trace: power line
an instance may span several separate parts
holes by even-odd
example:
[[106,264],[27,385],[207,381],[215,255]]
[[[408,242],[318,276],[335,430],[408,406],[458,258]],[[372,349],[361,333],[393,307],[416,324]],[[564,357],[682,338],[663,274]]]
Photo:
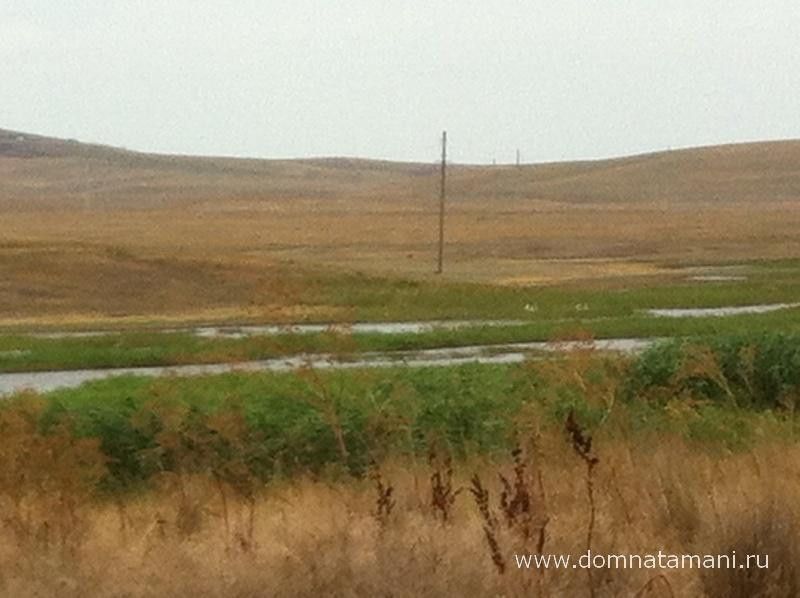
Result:
[[447,133],[443,130],[442,137],[441,177],[440,189],[439,222],[438,262],[436,274],[441,274],[443,270],[444,231],[445,206],[446,190],[446,175],[447,143]]

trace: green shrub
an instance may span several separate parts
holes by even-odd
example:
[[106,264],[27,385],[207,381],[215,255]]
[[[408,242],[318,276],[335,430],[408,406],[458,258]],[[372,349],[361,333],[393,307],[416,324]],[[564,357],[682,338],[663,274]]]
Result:
[[637,359],[626,382],[624,394],[628,400],[635,397],[664,398],[685,394],[697,398],[717,401],[732,398],[739,405],[757,408],[793,407],[794,397],[800,387],[800,336],[776,333],[762,333],[666,341],[647,350]]

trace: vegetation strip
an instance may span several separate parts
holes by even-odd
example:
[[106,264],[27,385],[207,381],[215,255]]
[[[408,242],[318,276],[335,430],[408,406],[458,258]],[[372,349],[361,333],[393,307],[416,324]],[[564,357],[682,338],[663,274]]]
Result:
[[[423,454],[434,440],[456,456],[487,455],[510,448],[522,422],[534,418],[545,430],[571,413],[589,430],[628,435],[666,430],[689,439],[713,440],[734,449],[762,436],[794,438],[798,430],[794,410],[800,388],[800,336],[770,334],[661,343],[633,358],[586,349],[517,365],[464,365],[438,368],[323,371],[304,369],[289,373],[232,373],[194,378],[149,379],[131,376],[101,381],[43,396],[21,394],[0,404],[0,437],[12,439],[11,428],[23,420],[36,422],[34,433],[96,440],[109,469],[103,484],[119,487],[142,482],[174,465],[173,457],[158,449],[159,437],[188,443],[209,442],[209,453],[194,465],[202,470],[213,465],[215,459],[231,450],[241,451],[251,473],[264,478],[306,471],[320,472],[333,465],[354,473],[362,472],[374,457]],[[218,418],[234,418],[240,428],[234,440],[214,432]],[[144,453],[158,458],[151,465],[141,460]]]
[[791,332],[800,330],[800,309],[788,309],[772,313],[736,315],[725,318],[708,317],[704,318],[674,319],[635,315],[564,320],[540,320],[520,325],[443,330],[418,333],[388,334],[366,333],[346,334],[335,332],[240,338],[200,338],[190,334],[131,332],[84,338],[33,338],[26,336],[0,336],[0,372],[19,372],[137,367],[150,367],[247,362],[310,354],[348,355],[369,352],[411,351],[478,345],[493,345],[593,337],[597,339],[671,337],[759,332],[769,330]]

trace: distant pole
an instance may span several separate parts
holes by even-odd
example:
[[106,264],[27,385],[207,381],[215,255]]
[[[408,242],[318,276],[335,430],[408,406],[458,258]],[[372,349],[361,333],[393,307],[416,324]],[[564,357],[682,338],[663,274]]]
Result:
[[446,162],[447,156],[446,152],[447,144],[447,133],[443,130],[442,137],[441,177],[440,189],[439,222],[438,264],[436,274],[442,274],[443,270],[444,231],[445,204],[446,190]]
[[518,148],[516,151],[516,166],[519,167],[521,163],[521,160],[520,151]]

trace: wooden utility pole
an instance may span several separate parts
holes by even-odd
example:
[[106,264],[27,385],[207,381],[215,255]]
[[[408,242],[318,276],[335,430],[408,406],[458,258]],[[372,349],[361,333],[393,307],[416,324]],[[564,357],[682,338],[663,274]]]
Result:
[[439,223],[438,262],[436,274],[441,274],[443,270],[444,231],[445,204],[446,190],[446,163],[447,133],[443,130],[442,137],[441,179],[440,188]]

